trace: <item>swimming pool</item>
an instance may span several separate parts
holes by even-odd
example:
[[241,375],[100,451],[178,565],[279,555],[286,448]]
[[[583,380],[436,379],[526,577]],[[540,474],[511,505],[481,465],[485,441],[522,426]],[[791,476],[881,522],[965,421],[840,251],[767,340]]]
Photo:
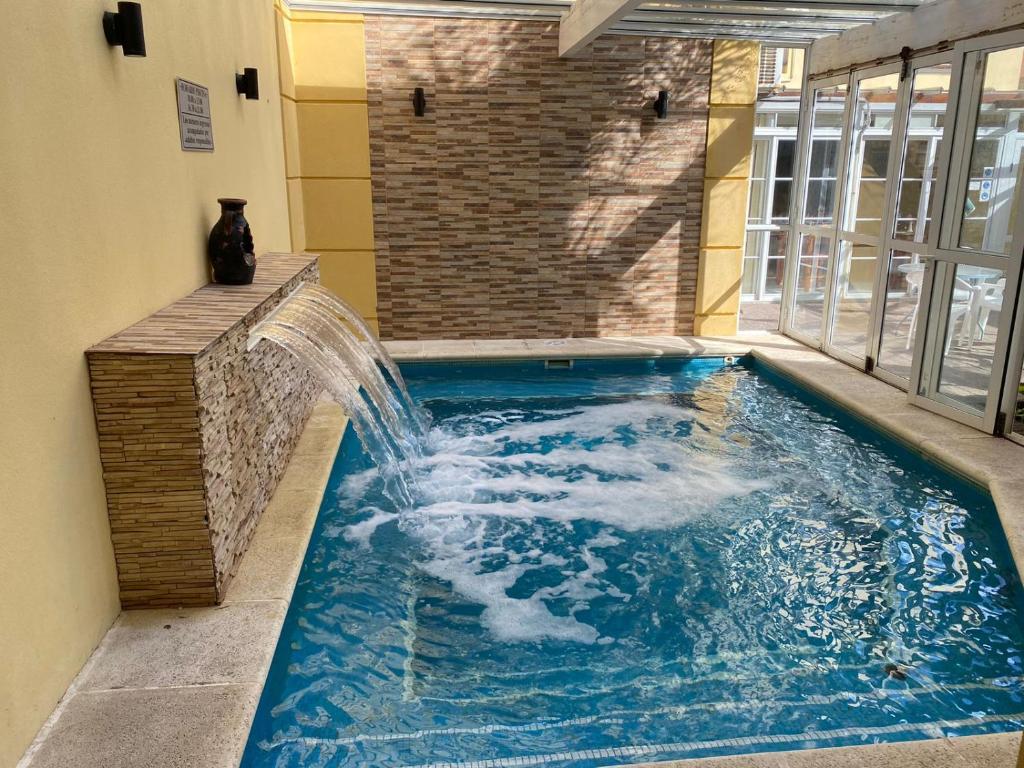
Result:
[[414,467],[416,505],[396,510],[353,433],[342,443],[246,749],[243,766],[599,765],[1021,729],[1024,718],[1020,585],[989,496],[752,362],[715,359],[600,361],[403,365],[411,393],[433,416],[429,449]]

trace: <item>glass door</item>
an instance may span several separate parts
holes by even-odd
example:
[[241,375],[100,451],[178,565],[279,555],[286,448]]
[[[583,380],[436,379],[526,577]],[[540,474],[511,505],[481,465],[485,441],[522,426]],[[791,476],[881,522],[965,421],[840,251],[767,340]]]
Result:
[[811,346],[821,347],[823,342],[833,258],[837,241],[836,232],[839,192],[842,187],[844,163],[843,152],[848,90],[848,77],[814,80],[807,89],[798,168],[797,212],[787,268],[786,292],[784,297],[783,326],[788,333]]
[[826,335],[825,351],[859,366],[864,366],[872,333],[873,301],[878,261],[890,212],[890,161],[900,83],[899,66],[893,65],[859,72],[855,77],[847,137],[846,168],[838,247]]
[[878,302],[875,337],[871,348],[875,375],[903,389],[908,389],[913,369],[913,355],[917,333],[920,326],[926,259],[933,254],[938,238],[933,224],[940,212],[937,208],[942,196],[938,194],[945,136],[953,89],[953,53],[949,52],[913,60],[895,117],[897,134],[891,146],[897,155],[893,177],[895,186],[890,202],[895,214],[887,227],[888,236],[883,243],[875,290]]
[[1008,365],[1012,322],[1019,293],[1022,250],[1024,246],[1024,217],[1018,216],[1021,200],[1024,141],[1024,33],[1014,32],[959,44],[957,51],[963,58],[963,78],[942,225],[933,269],[926,270],[921,312],[928,314],[927,337],[919,342],[919,358],[911,391],[912,402],[987,431],[1003,428],[1011,419],[1006,410],[1014,377],[1007,371],[1020,368],[1019,352],[1014,365]]

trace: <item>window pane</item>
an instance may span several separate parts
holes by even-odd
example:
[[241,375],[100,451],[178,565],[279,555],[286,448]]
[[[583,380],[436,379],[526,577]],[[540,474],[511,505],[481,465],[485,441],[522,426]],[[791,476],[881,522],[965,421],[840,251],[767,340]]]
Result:
[[765,203],[766,183],[765,179],[751,179],[750,188],[748,223],[753,224],[763,224],[768,223],[764,214]]
[[781,296],[784,277],[784,269],[786,252],[788,245],[789,233],[785,231],[776,231],[769,233],[768,252],[766,266],[765,294],[769,296]]
[[771,214],[772,223],[778,224],[788,222],[790,210],[790,205],[792,185],[792,181],[788,180],[776,181],[774,187],[774,195]]
[[838,161],[839,143],[837,139],[815,139],[812,144],[809,175],[813,178],[835,178],[838,170]]
[[758,290],[758,268],[762,258],[764,239],[768,233],[761,231],[751,231],[746,233],[746,237],[741,284],[741,294],[745,296],[755,296]]
[[836,297],[834,302],[830,340],[831,344],[859,358],[865,356],[869,325],[871,302],[876,265],[877,246],[855,245],[848,241],[840,241],[839,272]]
[[804,221],[808,225],[826,225],[831,224],[834,215],[835,201],[835,191],[836,179],[829,180],[813,180],[808,182]]
[[1009,320],[1003,311],[1005,280],[1005,271],[961,264],[956,266],[955,280],[941,300],[932,302],[934,307],[946,307],[948,314],[943,341],[941,365],[937,390],[946,400],[968,412],[983,414],[987,403],[999,326]]
[[778,146],[776,162],[776,176],[784,178],[792,178],[793,176],[795,145],[795,140],[786,139],[778,141]]
[[941,143],[941,129],[948,104],[952,68],[950,64],[940,64],[915,70],[909,119],[909,135],[902,161],[897,207],[898,214],[894,234],[898,237],[917,242],[927,242],[931,225],[930,208],[934,193],[935,166]]
[[890,255],[884,307],[880,349],[877,363],[878,367],[905,379],[909,380],[911,374],[913,347],[918,325],[918,317],[925,266],[917,255],[894,250]]
[[888,165],[892,135],[892,117],[899,81],[897,73],[862,80],[858,84],[852,122],[852,153],[848,188],[852,197],[848,208],[846,229],[875,237],[881,234],[887,188]]
[[743,259],[743,268],[741,286],[741,294],[745,296],[756,294],[758,258],[748,258]]
[[792,328],[816,341],[820,339],[825,293],[827,282],[827,266],[832,243],[832,238],[814,235],[806,235],[801,239],[794,295],[794,309],[792,317]]
[[1007,254],[1011,245],[1017,201],[1018,174],[1021,160],[1024,107],[1020,97],[1024,86],[1024,46],[985,54],[981,101],[977,108],[978,121],[971,149],[970,169],[959,239],[960,248]]
[[840,156],[839,133],[842,123],[847,92],[846,84],[833,87],[818,89],[814,92],[811,121],[811,140],[807,170],[807,188],[802,219],[804,223],[812,225],[829,225],[834,222],[836,199],[835,187],[839,169],[838,165]]
[[929,140],[909,138],[903,164],[903,179],[922,179],[929,168],[928,158]]

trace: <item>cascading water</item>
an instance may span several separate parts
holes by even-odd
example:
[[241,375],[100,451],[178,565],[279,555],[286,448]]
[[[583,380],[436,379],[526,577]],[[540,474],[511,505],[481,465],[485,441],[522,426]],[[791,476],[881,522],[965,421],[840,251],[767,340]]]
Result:
[[[428,419],[412,400],[397,365],[355,310],[332,293],[317,285],[306,284],[297,289],[250,333],[249,349],[263,339],[273,341],[302,361],[315,374],[322,379],[329,393],[348,412],[361,443],[375,461],[391,497],[401,507],[412,504],[410,461],[420,456],[429,424]],[[390,383],[381,370],[381,366],[391,379]]]

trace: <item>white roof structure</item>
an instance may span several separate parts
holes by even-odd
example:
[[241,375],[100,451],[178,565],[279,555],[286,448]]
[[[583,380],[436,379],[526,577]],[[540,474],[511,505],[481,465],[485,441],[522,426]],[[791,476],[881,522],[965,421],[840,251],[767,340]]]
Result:
[[869,24],[894,14],[911,11],[930,0],[521,0],[289,0],[290,7],[297,10],[335,11],[393,15],[472,18],[548,19],[561,21],[562,56],[571,55],[603,32],[682,37],[741,39],[788,46],[807,46],[817,39],[841,33],[856,26]]

